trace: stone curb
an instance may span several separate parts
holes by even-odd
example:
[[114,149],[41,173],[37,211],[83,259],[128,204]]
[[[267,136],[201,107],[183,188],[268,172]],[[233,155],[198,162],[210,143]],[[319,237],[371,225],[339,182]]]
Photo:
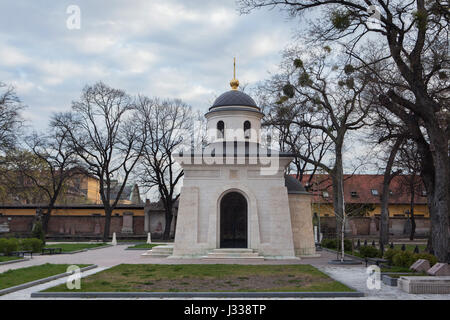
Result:
[[[73,273],[69,273],[67,272],[65,273],[59,274],[45,278],[29,282],[15,286],[7,288],[0,290],[0,296],[6,294],[21,290],[41,284],[47,282],[55,280],[64,277],[69,276]],[[99,267],[96,265],[92,265],[80,269],[81,272],[87,271]]]
[[153,249],[151,248],[126,248],[123,250],[142,250],[147,251]]
[[355,297],[364,297],[364,293],[360,292],[35,292],[31,294],[31,298],[322,298]]
[[[113,246],[110,244],[109,244],[101,246],[92,248],[87,248],[74,251],[68,252],[62,252],[58,255],[69,254],[74,254],[82,252],[86,252],[90,250],[104,249],[105,248]],[[52,255],[44,255],[47,256],[54,256]],[[41,256],[43,255],[41,254],[40,254]]]
[[22,262],[27,261],[32,259],[30,258],[22,258],[24,259],[19,259],[8,261],[0,262],[0,266],[9,264]]

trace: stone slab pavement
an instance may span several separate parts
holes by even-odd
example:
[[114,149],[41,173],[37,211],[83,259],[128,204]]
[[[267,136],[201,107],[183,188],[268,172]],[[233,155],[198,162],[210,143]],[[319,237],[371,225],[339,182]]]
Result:
[[[229,259],[225,260],[217,259],[174,259],[143,257],[140,255],[146,251],[130,250],[125,250],[129,245],[120,245],[73,254],[63,254],[36,256],[30,260],[12,264],[0,266],[0,273],[9,270],[47,263],[62,264],[97,264],[98,268],[90,270],[82,274],[83,277],[99,272],[116,265],[121,264],[311,264],[334,279],[359,291],[364,292],[366,296],[362,298],[334,298],[337,299],[366,299],[371,300],[380,299],[384,300],[397,299],[441,299],[450,300],[450,295],[423,295],[407,294],[396,287],[392,287],[382,284],[380,290],[368,290],[366,283],[368,276],[364,265],[354,266],[338,266],[328,264],[328,261],[336,258],[335,254],[324,251],[320,251],[321,257],[309,258],[304,258],[300,260],[259,260]],[[67,278],[62,278],[54,281],[6,295],[0,297],[0,299],[30,299],[30,294],[65,282]]]

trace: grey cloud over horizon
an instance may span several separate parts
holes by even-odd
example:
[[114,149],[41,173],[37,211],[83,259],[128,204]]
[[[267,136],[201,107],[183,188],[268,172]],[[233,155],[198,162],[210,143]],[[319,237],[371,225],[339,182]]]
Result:
[[[130,0],[64,1],[31,1],[2,1],[0,6],[0,81],[14,85],[20,98],[28,107],[24,112],[25,118],[37,129],[44,129],[54,111],[70,110],[71,101],[78,99],[82,89],[87,84],[102,81],[111,86],[123,89],[129,93],[168,98],[180,98],[197,109],[205,111],[216,96],[229,89],[228,83],[232,76],[232,57],[237,56],[237,71],[240,82],[252,85],[268,77],[269,72],[276,72],[281,58],[281,51],[292,39],[292,30],[299,27],[299,22],[286,19],[284,15],[275,11],[256,11],[249,15],[239,15],[233,0],[227,1],[182,1],[178,0],[160,1]],[[78,5],[81,10],[81,30],[69,30],[66,26],[67,15],[66,10],[69,5]]]

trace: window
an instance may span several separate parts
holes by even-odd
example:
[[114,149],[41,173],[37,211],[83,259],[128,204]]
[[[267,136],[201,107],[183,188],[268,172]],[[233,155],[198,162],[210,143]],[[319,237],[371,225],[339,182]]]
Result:
[[251,127],[250,120],[249,122],[248,120],[244,122],[244,135],[245,139],[249,139],[250,137],[250,131]]
[[353,198],[357,198],[358,197],[358,193],[355,191],[351,191],[351,197]]
[[328,198],[329,197],[329,193],[327,191],[323,191],[322,195],[324,198]]
[[377,196],[378,194],[378,190],[376,189],[371,189],[371,192],[373,196]]
[[217,138],[219,139],[223,139],[224,137],[224,123],[223,121],[219,121],[217,124]]

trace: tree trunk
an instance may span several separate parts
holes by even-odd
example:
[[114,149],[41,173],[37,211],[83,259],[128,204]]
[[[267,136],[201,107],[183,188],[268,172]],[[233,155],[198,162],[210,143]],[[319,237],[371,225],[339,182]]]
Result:
[[434,189],[432,194],[430,194],[432,206],[435,208],[430,212],[432,228],[432,242],[434,253],[439,262],[448,262],[449,246],[449,176],[448,140],[442,139],[442,135],[439,135],[441,128],[432,128],[434,129],[428,130],[431,144],[434,148],[432,150],[433,162],[435,170],[434,181]]
[[414,186],[414,180],[413,183],[411,187],[411,193],[410,206],[410,210],[411,228],[410,239],[411,241],[415,239],[414,238],[416,227],[414,212],[414,205],[415,207],[414,200],[415,195]]
[[336,156],[335,165],[332,174],[333,195],[334,209],[336,221],[336,237],[338,245],[337,250],[339,253],[339,244],[343,245],[342,246],[341,251],[341,255],[340,259],[343,260],[344,258],[344,247],[343,247],[345,232],[345,223],[344,200],[343,180],[344,178],[343,173],[342,158],[341,147],[336,146]]
[[398,151],[403,141],[402,137],[396,139],[396,141],[392,147],[389,156],[386,166],[384,174],[383,183],[383,188],[381,198],[380,228],[380,237],[379,241],[385,245],[389,244],[389,208],[388,210],[389,202],[389,189],[390,183],[392,179],[396,174],[391,173],[395,158]]
[[385,245],[389,243],[389,211],[388,207],[389,203],[389,181],[383,181],[383,188],[381,198],[381,202],[380,225],[380,242],[384,244]]
[[163,240],[169,240],[170,238],[171,226],[173,217],[172,210],[172,206],[170,206],[166,209],[165,218],[165,226],[163,236]]
[[110,226],[112,213],[112,209],[108,206],[105,206],[105,221],[103,238],[103,242],[108,242],[109,238],[110,230]]

